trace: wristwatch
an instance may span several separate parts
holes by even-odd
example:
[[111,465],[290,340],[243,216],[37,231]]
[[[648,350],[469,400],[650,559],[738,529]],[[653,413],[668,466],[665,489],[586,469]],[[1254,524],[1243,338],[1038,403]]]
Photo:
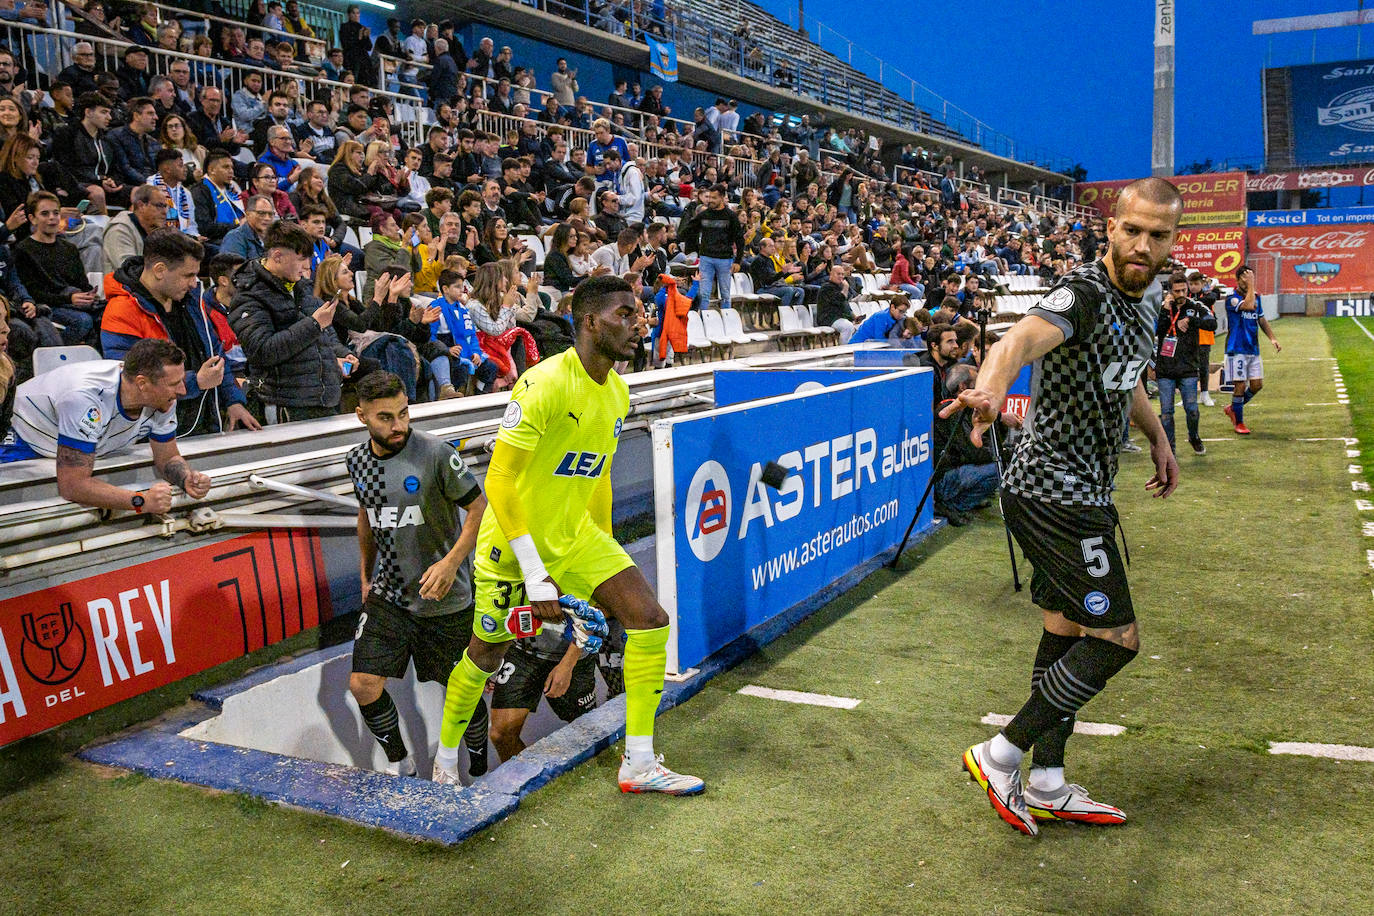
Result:
[[131,498],[131,505],[135,513],[138,514],[142,514],[145,503],[144,496],[140,493],[135,493]]

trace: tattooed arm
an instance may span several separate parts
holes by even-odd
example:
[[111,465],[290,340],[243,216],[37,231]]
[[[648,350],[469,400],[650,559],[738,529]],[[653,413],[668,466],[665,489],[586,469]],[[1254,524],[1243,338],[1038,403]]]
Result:
[[138,491],[118,487],[93,477],[94,455],[65,445],[58,445],[56,459],[56,472],[59,494],[67,501],[96,508],[132,510],[132,500]]
[[150,441],[156,472],[166,482],[181,489],[194,499],[201,499],[207,494],[211,486],[211,480],[208,475],[192,470],[184,457],[180,456],[175,439],[164,442]]

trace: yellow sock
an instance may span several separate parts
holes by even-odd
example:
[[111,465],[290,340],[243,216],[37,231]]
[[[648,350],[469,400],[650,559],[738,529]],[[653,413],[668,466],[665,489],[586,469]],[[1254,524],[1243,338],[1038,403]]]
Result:
[[666,665],[666,646],[669,634],[669,626],[646,630],[628,630],[624,655],[624,682],[626,698],[626,736],[652,736],[655,718],[663,689]]
[[477,704],[480,700],[490,673],[482,671],[470,658],[466,649],[462,657],[449,676],[446,693],[441,728],[441,744],[450,748],[458,747]]

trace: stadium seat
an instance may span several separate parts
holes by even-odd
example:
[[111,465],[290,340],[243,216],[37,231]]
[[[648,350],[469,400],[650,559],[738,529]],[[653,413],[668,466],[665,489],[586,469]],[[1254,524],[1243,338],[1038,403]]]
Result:
[[706,333],[700,312],[693,308],[687,315],[688,354],[694,353],[700,358],[706,359],[713,358],[719,347],[711,342]]
[[827,345],[839,343],[839,332],[833,328],[817,326],[815,316],[814,306],[804,305],[795,308],[803,330],[810,335],[817,341]]
[[740,344],[752,342],[766,342],[769,338],[770,334],[759,332],[745,332],[743,328],[742,319],[737,309],[721,309],[721,313],[725,332],[734,343]]
[[704,331],[709,342],[720,348],[727,358],[732,357],[735,342],[726,331],[723,319],[720,311],[716,309],[705,309],[700,312]]
[[103,283],[104,277],[104,273],[99,271],[91,271],[87,273],[87,278],[92,287],[96,290],[98,297],[103,299],[104,295],[104,288]]
[[797,308],[788,306],[780,306],[778,310],[780,326],[780,331],[777,337],[781,349],[809,348],[816,339],[816,335],[811,334],[804,323]]
[[544,246],[542,241],[538,236],[532,235],[519,235],[518,237],[525,245],[528,248],[534,252],[534,266],[539,267],[543,265],[545,254]]
[[99,352],[92,347],[84,345],[41,347],[33,349],[33,358],[34,375],[38,376],[65,364],[101,359]]

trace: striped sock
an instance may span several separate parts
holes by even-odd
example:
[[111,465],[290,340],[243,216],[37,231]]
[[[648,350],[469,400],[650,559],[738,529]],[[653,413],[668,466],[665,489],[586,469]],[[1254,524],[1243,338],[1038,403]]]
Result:
[[1104,688],[1108,680],[1134,658],[1138,652],[1095,637],[1085,637],[1047,669],[1031,696],[1013,720],[1004,728],[1003,733],[1010,742],[1022,750],[1032,748],[1038,739],[1060,724],[1065,716],[1072,716]]
[[394,763],[408,757],[408,751],[400,731],[398,714],[392,699],[384,689],[378,699],[360,708],[364,721],[383,748],[389,761]]
[[[1052,728],[1037,738],[1033,750],[1032,767],[1062,767],[1066,742],[1072,733],[1075,717],[1071,715],[1065,717]],[[1054,634],[1046,630],[1042,634],[1031,678],[1031,689],[1033,694],[1049,668],[1071,650],[1083,637]]]

